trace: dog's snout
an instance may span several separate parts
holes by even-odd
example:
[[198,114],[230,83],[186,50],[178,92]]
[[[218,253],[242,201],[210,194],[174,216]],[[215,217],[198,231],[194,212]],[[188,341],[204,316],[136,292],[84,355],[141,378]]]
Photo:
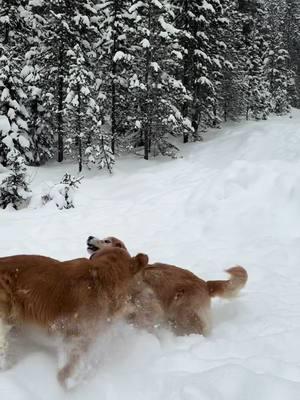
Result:
[[97,243],[97,238],[93,236],[89,236],[87,240],[87,249],[89,253],[97,251],[99,249],[99,245]]

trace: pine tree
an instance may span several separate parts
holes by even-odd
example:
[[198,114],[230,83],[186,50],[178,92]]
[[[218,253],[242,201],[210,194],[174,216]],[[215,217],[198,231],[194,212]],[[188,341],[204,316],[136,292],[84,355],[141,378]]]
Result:
[[[10,127],[9,131],[0,135],[0,161],[3,165],[7,165],[7,155],[10,149],[15,148],[21,152],[21,154],[25,156],[27,160],[32,161],[31,143],[28,133],[28,113],[24,105],[27,96],[23,90],[23,83],[20,77],[20,70],[18,66],[18,60],[14,56],[10,56],[6,48],[0,44],[0,113],[8,118]],[[4,54],[8,54],[8,57]]]
[[27,97],[25,105],[29,115],[28,122],[30,139],[32,143],[32,147],[33,159],[32,164],[38,166],[44,163],[53,156],[53,151],[54,139],[52,127],[52,117],[46,107],[46,91],[49,72],[44,62],[45,49],[44,40],[44,32],[41,28],[41,21],[43,20],[39,14],[43,4],[43,0],[28,1],[26,9],[26,22],[28,29],[28,33],[26,36],[24,60],[24,65],[21,71],[21,76],[24,83],[23,87]]
[[291,72],[288,67],[289,57],[286,45],[284,41],[284,15],[286,11],[286,5],[285,1],[271,0],[267,3],[268,11],[268,20],[269,28],[272,33],[269,38],[269,52],[266,61],[266,68],[270,84],[271,106],[272,111],[280,115],[285,113],[289,110],[288,87],[288,83],[291,76]]
[[74,196],[75,190],[77,190],[80,184],[83,177],[75,177],[67,173],[63,177],[59,184],[53,184],[55,185],[45,188],[42,197],[42,204],[44,205],[51,201],[55,202],[56,205],[60,210],[74,208]]
[[[191,101],[186,101],[183,105],[183,113],[191,118],[194,131],[193,137],[196,139],[200,137],[200,131],[208,126],[217,126],[220,120],[218,114],[218,104],[220,101],[219,88],[223,78],[222,71],[225,60],[226,45],[223,40],[224,29],[229,22],[223,17],[223,9],[219,0],[189,1],[185,0],[176,2],[178,8],[177,25],[182,31],[181,40],[181,44],[183,48],[183,57],[182,80],[184,85],[190,92],[192,96]],[[188,136],[184,135],[184,142],[188,141]]]
[[8,177],[5,178],[0,184],[0,207],[5,208],[10,205],[16,210],[21,208],[25,206],[31,196],[31,192],[28,185],[26,172],[26,168],[25,164],[24,159],[21,155],[17,150],[14,149],[9,152],[7,157],[9,165],[11,171]]
[[0,15],[0,114],[7,117],[10,125],[10,130],[5,133],[0,133],[0,161],[3,165],[7,165],[7,155],[10,149],[15,148],[19,150],[22,155],[24,155],[27,161],[32,161],[32,144],[28,132],[28,113],[25,106],[26,98],[26,94],[23,89],[23,81],[20,72],[22,67],[24,52],[24,37],[27,33],[27,28],[26,23],[23,17],[24,11],[23,5],[24,1],[18,0],[3,0],[1,4]]
[[70,47],[74,44],[72,40],[72,33],[70,29],[70,20],[73,15],[72,11],[72,6],[69,1],[59,0],[51,0],[41,6],[41,13],[43,17],[42,23],[42,27],[44,34],[44,45],[43,56],[44,60],[48,65],[48,84],[46,81],[46,107],[55,118],[53,125],[53,132],[57,139],[57,158],[60,163],[64,158],[64,139],[67,131],[66,122],[64,118],[65,113],[64,100],[66,96],[66,78],[69,67],[67,53]]
[[250,11],[243,15],[242,24],[243,22],[243,46],[241,50],[244,54],[245,64],[244,70],[246,91],[246,119],[253,117],[256,119],[266,119],[270,111],[270,85],[267,76],[266,69],[267,57],[269,53],[268,28],[266,25],[266,13],[262,3],[258,1],[253,3],[249,2],[244,2],[250,7],[245,9]]
[[131,65],[134,60],[134,56],[135,50],[132,46],[132,39],[135,29],[132,25],[133,16],[128,12],[131,2],[127,0],[100,0],[99,21],[99,25],[100,33],[97,45],[99,57],[98,66],[98,70],[100,73],[100,91],[105,109],[105,114],[109,122],[111,139],[108,136],[108,131],[105,135],[105,141],[110,147],[113,154],[128,148],[125,135],[129,125],[128,106],[130,103],[130,99],[128,95],[129,80],[129,74],[132,67]]
[[[72,113],[69,103],[64,100],[71,97],[70,91],[76,90],[74,81],[76,75],[74,71],[76,61],[69,55],[77,52],[80,59],[84,58],[85,68],[80,79],[89,74],[89,86],[95,67],[96,52],[94,48],[95,42],[99,35],[98,26],[98,13],[96,7],[96,1],[92,0],[51,0],[45,1],[33,2],[31,11],[34,16],[36,29],[40,34],[40,53],[36,58],[46,64],[46,73],[43,73],[42,94],[42,112],[48,129],[57,139],[57,153],[59,162],[63,161],[65,148],[70,148],[68,139],[70,125],[74,135],[74,109]],[[76,142],[80,149],[82,132],[78,132],[78,128],[82,128],[84,124],[78,125],[79,117],[77,121]],[[82,151],[80,150],[80,159],[82,160]],[[82,166],[82,161],[80,161],[80,169]],[[96,82],[92,82],[93,87]]]
[[90,68],[90,61],[85,58],[84,52],[79,44],[76,44],[73,50],[69,50],[67,54],[70,59],[70,66],[68,80],[67,95],[65,100],[68,119],[68,135],[67,144],[69,152],[73,152],[74,144],[77,149],[77,154],[79,166],[79,172],[82,170],[85,147],[90,146],[95,138],[93,134],[97,125],[100,114],[100,109],[94,97],[95,93],[94,84],[95,77]]
[[245,91],[246,87],[245,82],[245,75],[243,65],[245,62],[245,55],[244,48],[240,45],[243,41],[241,17],[241,13],[238,11],[237,2],[235,1],[229,1],[224,8],[224,12],[225,16],[229,22],[223,33],[223,39],[226,44],[226,59],[223,63],[221,83],[219,87],[219,104],[220,112],[224,120],[226,121],[230,119],[236,120],[245,113]]
[[186,100],[188,93],[181,80],[177,79],[175,75],[175,67],[181,57],[178,35],[178,30],[174,25],[175,14],[170,4],[166,1],[149,0],[142,2],[135,2],[129,10],[134,16],[136,29],[134,43],[136,50],[136,57],[130,79],[130,91],[132,98],[132,103],[135,107],[131,115],[131,129],[133,140],[133,147],[141,143],[144,148],[144,158],[148,160],[150,152],[154,155],[160,154],[174,156],[178,149],[169,141],[169,135],[178,135],[186,131],[191,131],[191,125],[188,119],[183,117],[180,108],[180,103]]
[[87,157],[87,163],[90,168],[93,165],[97,165],[99,169],[107,169],[112,174],[113,165],[115,164],[115,156],[112,150],[111,145],[111,134],[106,132],[99,120],[98,126],[94,129],[93,133],[94,139],[92,144],[86,148],[85,153]]
[[296,107],[300,108],[300,4],[298,0],[286,0],[286,11],[284,17],[284,35],[287,48],[289,55],[289,59],[288,68],[293,71],[293,76],[288,83],[288,91],[290,100],[292,105]]

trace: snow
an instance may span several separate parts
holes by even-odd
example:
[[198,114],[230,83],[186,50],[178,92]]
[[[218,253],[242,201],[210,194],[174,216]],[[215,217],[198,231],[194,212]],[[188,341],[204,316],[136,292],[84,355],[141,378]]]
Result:
[[151,64],[150,64],[156,73],[157,72],[160,70],[159,64],[156,62],[151,62]]
[[4,115],[0,115],[0,132],[5,134],[9,132],[10,128],[10,124],[8,118]]
[[30,0],[29,2],[30,6],[35,7],[33,6],[40,7],[38,6],[43,6],[44,2],[44,0]]
[[209,11],[213,13],[215,13],[215,11],[214,7],[205,0],[203,0],[202,3],[201,8],[203,8],[205,10]]
[[162,3],[160,1],[156,0],[152,0],[152,2],[154,5],[160,9],[164,8],[163,7]]
[[32,75],[34,72],[34,67],[31,65],[25,65],[21,71],[21,77],[25,78],[29,76],[27,75]]
[[133,13],[140,8],[145,6],[145,3],[143,1],[139,1],[137,2],[130,7],[128,11],[129,13]]
[[[117,326],[107,335],[99,338],[92,352],[89,375],[69,393],[64,392],[56,382],[57,361],[54,353],[34,344],[14,348],[19,360],[10,370],[0,373],[1,400],[65,400],[69,399],[146,400],[298,400],[300,388],[300,310],[299,293],[300,271],[300,111],[293,110],[292,117],[273,117],[267,121],[233,123],[205,135],[205,141],[182,146],[182,157],[176,160],[162,159],[147,161],[124,157],[118,161],[113,175],[85,170],[85,178],[75,195],[75,209],[59,210],[51,204],[41,207],[33,200],[30,208],[15,212],[0,209],[0,255],[27,253],[39,253],[61,259],[85,256],[85,240],[90,235],[101,236],[114,235],[123,239],[132,253],[143,251],[149,254],[151,261],[167,262],[186,267],[205,279],[223,279],[223,268],[239,263],[249,271],[249,282],[238,298],[230,301],[213,300],[213,333],[208,339],[196,335],[175,338],[171,333],[158,331],[157,335],[135,330],[128,326]],[[59,165],[54,163],[49,166],[31,169],[33,192],[36,200],[40,189],[46,180],[59,181],[66,170],[74,175],[77,167],[71,164]]]
[[166,22],[163,16],[160,16],[159,18],[159,22],[163,30],[167,33],[171,35],[173,35],[179,32],[179,30],[172,25]]
[[89,16],[81,15],[80,14],[76,16],[75,15],[74,20],[78,26],[81,22],[84,26],[85,24],[88,28],[90,25],[90,21],[88,17]]
[[116,62],[120,60],[122,60],[122,59],[127,57],[125,53],[121,51],[117,51],[113,58],[113,61]]
[[174,50],[173,49],[172,54],[174,54],[177,58],[182,60],[183,58],[183,56],[181,52],[180,51],[176,51]]
[[144,38],[141,42],[142,47],[145,48],[150,48],[151,46],[149,40],[146,38]]
[[201,76],[199,79],[199,81],[201,85],[212,86],[212,82],[206,77],[205,76]]
[[194,51],[195,55],[199,56],[206,60],[210,60],[210,57],[204,52],[201,50],[197,49]]
[[10,93],[8,88],[4,88],[2,91],[1,100],[3,102],[10,97]]
[[5,136],[1,141],[3,143],[10,149],[13,149],[14,147],[14,143],[12,137],[9,135]]

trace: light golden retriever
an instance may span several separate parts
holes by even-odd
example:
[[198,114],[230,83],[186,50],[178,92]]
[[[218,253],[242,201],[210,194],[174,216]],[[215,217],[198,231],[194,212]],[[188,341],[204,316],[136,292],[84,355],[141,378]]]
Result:
[[22,327],[27,326],[39,327],[48,334],[60,334],[71,348],[68,358],[64,366],[58,371],[58,379],[64,386],[67,379],[71,377],[82,353],[86,351],[99,332],[108,321],[128,313],[126,309],[128,302],[128,292],[131,281],[134,277],[148,262],[148,257],[141,253],[132,258],[125,249],[114,247],[107,247],[96,252],[91,260],[84,258],[71,260],[63,262],[47,257],[32,255],[22,255],[0,258],[0,357],[4,368],[4,361],[7,350],[7,335],[10,326]]
[[[134,313],[130,315],[131,320],[138,326],[150,329],[156,325],[170,325],[175,333],[179,335],[184,335],[193,333],[207,335],[211,332],[211,321],[210,312],[211,298],[217,296],[225,298],[231,298],[237,295],[247,282],[248,276],[246,270],[240,266],[236,266],[226,270],[230,275],[230,280],[204,281],[186,269],[181,268],[171,265],[159,263],[150,264],[139,273],[132,282],[131,289],[131,300],[135,308]],[[93,260],[95,252],[105,248],[121,248],[127,250],[125,244],[120,240],[114,237],[108,237],[104,239],[100,239],[90,236],[87,241],[87,246]]]

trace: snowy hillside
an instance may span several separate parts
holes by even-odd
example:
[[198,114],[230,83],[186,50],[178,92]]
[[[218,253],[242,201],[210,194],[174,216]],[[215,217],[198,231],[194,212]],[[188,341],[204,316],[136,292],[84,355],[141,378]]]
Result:
[[37,253],[63,259],[86,256],[85,242],[88,235],[104,236],[113,235],[123,239],[132,253],[142,251],[149,254],[151,262],[158,261],[171,263],[188,268],[205,279],[225,279],[224,268],[241,263],[249,272],[249,282],[239,298],[231,301],[213,301],[213,332],[209,338],[193,335],[189,337],[173,337],[169,332],[161,332],[156,336],[124,326],[115,327],[110,338],[100,338],[94,352],[90,376],[71,392],[65,393],[56,382],[57,360],[54,353],[36,345],[16,344],[15,353],[19,360],[13,368],[0,374],[0,400],[53,400],[74,399],[99,400],[298,400],[300,392],[300,181],[300,112],[294,110],[291,116],[262,121],[228,125],[202,143],[189,144],[182,149],[183,158],[176,160],[141,161],[124,158],[118,162],[113,176],[88,171],[75,199],[75,209],[59,211],[52,203],[38,208],[38,195],[45,181],[59,181],[65,171],[74,173],[76,167],[57,164],[30,170],[34,197],[31,208],[16,212],[0,210],[0,256],[22,253]]

